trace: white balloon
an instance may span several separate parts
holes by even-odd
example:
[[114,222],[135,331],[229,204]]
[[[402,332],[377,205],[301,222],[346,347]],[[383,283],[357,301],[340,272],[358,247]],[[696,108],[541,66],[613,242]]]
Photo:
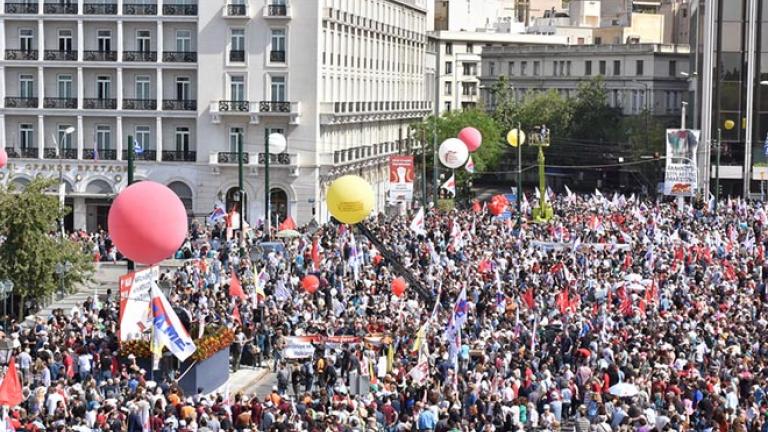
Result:
[[338,292],[337,289],[333,288],[330,292],[332,296],[336,296]]
[[270,154],[277,154],[281,153],[285,151],[287,146],[287,142],[285,136],[279,133],[273,133],[268,136],[269,150]]
[[469,152],[464,142],[456,138],[449,138],[442,143],[439,148],[439,158],[442,164],[448,168],[455,169],[460,167],[465,164],[469,156]]

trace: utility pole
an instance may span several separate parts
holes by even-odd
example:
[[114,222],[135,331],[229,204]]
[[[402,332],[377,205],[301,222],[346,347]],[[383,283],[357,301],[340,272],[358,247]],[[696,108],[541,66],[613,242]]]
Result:
[[[134,140],[132,135],[128,135],[128,145],[127,162],[128,166],[127,175],[127,185],[130,186],[134,181],[134,161],[135,157]],[[130,258],[127,262],[127,270],[130,272],[135,270],[135,264]]]

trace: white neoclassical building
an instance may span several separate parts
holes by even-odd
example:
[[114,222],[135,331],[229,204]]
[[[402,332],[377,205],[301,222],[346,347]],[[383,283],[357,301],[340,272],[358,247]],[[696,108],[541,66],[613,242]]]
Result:
[[379,210],[385,206],[388,155],[411,151],[408,126],[431,111],[425,94],[426,0],[0,0],[0,49],[5,53],[0,63],[0,137],[10,156],[8,167],[0,172],[0,181],[23,185],[35,176],[63,176],[67,192],[66,203],[74,209],[68,227],[92,229],[104,225],[112,197],[126,186],[127,137],[131,135],[141,151],[137,156],[136,179],[149,179],[169,185],[183,200],[191,217],[204,217],[218,200],[232,207],[238,187],[237,146],[242,143],[245,153],[244,181],[246,218],[253,224],[266,215],[265,140],[270,133],[279,132],[287,137],[287,151],[270,157],[269,184],[273,220],[292,215],[299,223],[328,219],[323,193],[332,179],[347,173],[362,175],[374,185]]

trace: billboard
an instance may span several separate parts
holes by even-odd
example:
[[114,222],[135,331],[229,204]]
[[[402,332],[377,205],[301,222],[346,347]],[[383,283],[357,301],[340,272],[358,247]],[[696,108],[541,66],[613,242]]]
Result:
[[391,155],[389,162],[389,203],[405,202],[409,203],[413,200],[414,182],[415,177],[414,160],[413,156]]
[[159,267],[155,266],[144,270],[129,273],[120,277],[119,283],[120,295],[119,324],[119,337],[120,341],[140,339],[144,333],[152,327],[151,298],[151,288],[159,276]]
[[666,134],[666,165],[664,185],[664,194],[674,196],[693,196],[697,185],[697,152],[700,134],[700,130],[678,129],[667,129]]

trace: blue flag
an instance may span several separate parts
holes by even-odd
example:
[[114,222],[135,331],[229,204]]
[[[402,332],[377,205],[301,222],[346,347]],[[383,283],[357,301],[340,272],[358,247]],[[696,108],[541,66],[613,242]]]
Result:
[[134,150],[135,154],[139,155],[143,153],[143,149],[140,144],[136,143],[134,146]]

